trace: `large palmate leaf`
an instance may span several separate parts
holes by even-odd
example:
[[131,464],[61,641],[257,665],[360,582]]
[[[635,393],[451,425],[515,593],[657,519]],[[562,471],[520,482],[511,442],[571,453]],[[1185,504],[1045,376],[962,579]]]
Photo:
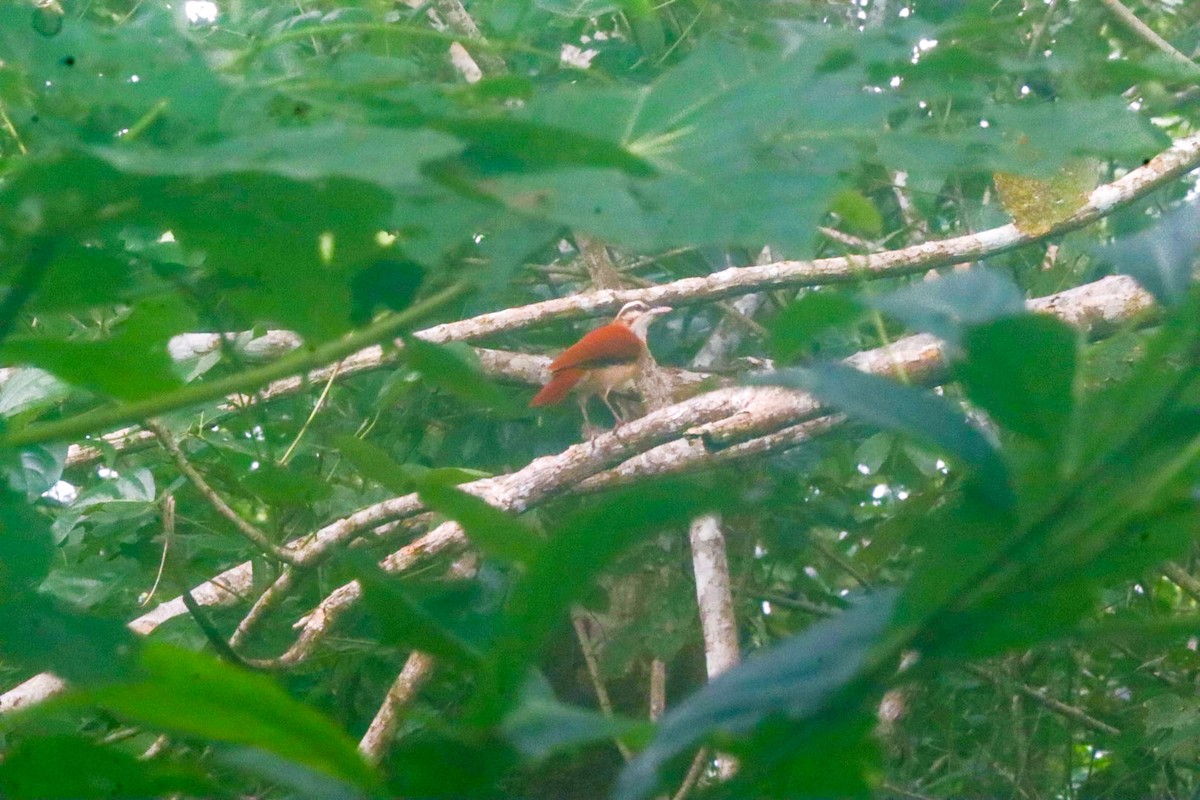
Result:
[[488,178],[477,184],[516,211],[552,218],[632,246],[647,248],[682,244],[735,243],[758,246],[769,240],[802,250],[809,245],[815,223],[828,208],[841,185],[837,174],[855,164],[858,146],[880,127],[889,103],[881,96],[864,91],[865,73],[853,50],[839,39],[817,29],[797,28],[757,51],[711,42],[648,85],[616,89],[560,88],[533,98],[527,112],[528,119],[614,142],[657,168],[657,177],[642,180],[599,166]]

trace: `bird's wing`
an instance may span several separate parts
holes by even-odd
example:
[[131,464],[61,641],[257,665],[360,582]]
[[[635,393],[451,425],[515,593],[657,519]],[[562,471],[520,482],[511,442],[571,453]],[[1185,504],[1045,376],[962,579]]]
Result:
[[609,324],[596,329],[583,336],[578,342],[559,355],[549,366],[552,373],[575,367],[596,367],[613,364],[629,363],[638,360],[644,346],[642,340],[625,326],[616,324]]

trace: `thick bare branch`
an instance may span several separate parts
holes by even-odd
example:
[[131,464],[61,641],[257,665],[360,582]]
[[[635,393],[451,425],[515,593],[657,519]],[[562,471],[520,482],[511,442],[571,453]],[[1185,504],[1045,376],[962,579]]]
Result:
[[[1068,219],[1039,235],[1023,233],[1012,224],[956,238],[922,243],[886,252],[809,261],[780,261],[762,265],[729,268],[707,276],[684,279],[648,288],[594,291],[485,314],[428,328],[415,334],[435,343],[475,340],[563,319],[600,316],[613,312],[630,300],[679,305],[697,303],[784,286],[798,287],[897,276],[979,259],[1065,233],[1096,221],[1116,208],[1135,200],[1200,165],[1200,134],[1180,139],[1142,167],[1092,191],[1086,204]],[[244,396],[230,399],[232,408],[293,392],[328,379],[333,367],[325,367],[306,375],[275,381],[253,398]],[[386,363],[383,349],[373,345],[340,362],[339,371],[345,377]],[[149,437],[127,429],[106,440],[115,448],[145,442]],[[100,458],[99,449],[74,448],[67,458],[70,465]],[[515,380],[527,380],[532,363],[515,354],[510,362]],[[506,372],[505,358],[499,355],[483,359],[490,374],[501,376]]]
[[379,763],[384,751],[394,738],[400,719],[400,711],[410,702],[420,688],[434,672],[435,660],[432,656],[419,652],[413,652],[408,657],[403,668],[391,686],[384,700],[359,744],[359,750],[371,763]]
[[[741,387],[716,390],[664,408],[559,454],[540,458],[514,473],[463,485],[496,506],[518,512],[567,490],[593,490],[642,475],[661,474],[685,464],[691,468],[789,447],[839,422],[836,417],[818,417],[821,407],[805,393],[771,387]],[[1076,324],[1089,333],[1099,333],[1145,313],[1154,301],[1129,277],[1115,276],[1029,303],[1032,309],[1051,313]],[[325,547],[423,510],[412,496],[396,498],[361,510],[289,545],[303,562],[310,548]],[[934,380],[941,375],[942,349],[936,338],[914,335],[885,348],[856,355],[848,360],[858,368],[889,373],[901,362],[907,374]],[[332,592],[303,623],[302,634],[281,660],[292,663],[303,659],[339,615],[358,601],[359,587],[351,582]],[[380,566],[391,572],[400,572],[432,555],[465,547],[466,539],[456,524],[448,521],[384,559]],[[217,606],[243,601],[251,586],[252,572],[249,561],[229,569],[192,590],[198,604]],[[0,696],[0,709],[10,710],[43,699],[61,688],[61,682],[40,676]],[[133,631],[146,634],[167,620],[187,612],[180,598],[172,599],[130,623]]]

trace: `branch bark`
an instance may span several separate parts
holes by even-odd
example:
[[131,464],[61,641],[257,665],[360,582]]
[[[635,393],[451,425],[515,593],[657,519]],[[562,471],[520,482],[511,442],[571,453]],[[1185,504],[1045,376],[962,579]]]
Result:
[[[593,491],[642,476],[707,467],[719,461],[743,458],[792,446],[838,423],[839,417],[821,414],[821,407],[805,393],[773,387],[724,388],[674,404],[555,455],[539,458],[517,472],[461,486],[499,507],[516,512],[568,491]],[[1097,336],[1144,315],[1154,300],[1129,277],[1115,276],[1028,303],[1032,310],[1053,314]],[[289,543],[301,563],[357,535],[424,512],[416,496],[405,496],[371,506],[328,525],[315,534]],[[857,354],[846,360],[858,369],[892,375],[899,364],[914,381],[935,381],[944,375],[943,347],[933,336],[919,335],[897,341],[889,347]],[[291,664],[304,659],[340,614],[358,602],[359,586],[352,582],[336,589],[301,624],[301,635],[280,661]],[[391,572],[401,572],[427,557],[465,547],[466,537],[454,522],[444,523],[384,559],[380,566]],[[252,566],[246,561],[195,587],[192,594],[200,605],[219,606],[244,601],[252,585]],[[0,710],[12,710],[44,699],[62,689],[62,682],[39,675],[0,697]],[[174,598],[129,623],[132,630],[145,635],[164,622],[187,612],[180,598]]]
[[[900,249],[874,254],[803,261],[781,261],[749,267],[733,267],[702,277],[688,278],[648,288],[593,291],[489,313],[424,329],[415,334],[431,342],[470,341],[561,320],[600,316],[613,313],[625,303],[636,299],[655,304],[693,304],[785,286],[798,287],[892,277],[984,258],[1083,227],[1200,166],[1200,133],[1180,139],[1146,164],[1091,192],[1088,202],[1066,220],[1043,233],[1023,233],[1013,224],[946,240],[919,243]],[[327,380],[333,367],[326,367],[303,377],[289,377],[268,385],[259,394],[265,399],[295,391],[307,384]],[[340,367],[343,377],[384,364],[382,348],[368,347],[343,360]],[[144,442],[148,437],[129,430],[112,434],[107,444],[117,447]],[[100,457],[99,451],[80,449],[69,454],[69,464]],[[513,370],[527,376],[532,364],[514,355]],[[103,417],[94,423],[92,430],[117,422]],[[254,398],[230,398],[235,407]],[[499,371],[503,369],[499,355],[490,363]]]

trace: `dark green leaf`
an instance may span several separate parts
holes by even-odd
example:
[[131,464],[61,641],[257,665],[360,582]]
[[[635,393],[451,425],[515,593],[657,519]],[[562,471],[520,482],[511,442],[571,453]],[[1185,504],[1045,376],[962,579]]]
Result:
[[622,773],[615,796],[624,800],[636,800],[650,795],[657,787],[659,772],[667,761],[717,733],[743,737],[768,718],[781,716],[791,720],[804,720],[824,712],[859,674],[890,620],[897,593],[887,590],[860,597],[849,610],[812,626],[805,632],[772,647],[718,677],[666,714],[654,739]]
[[1193,280],[1194,267],[1200,248],[1200,200],[1183,203],[1164,214],[1152,227],[1095,249],[1096,259],[1111,265],[1119,272],[1132,276],[1162,304],[1176,304],[1184,299]]
[[384,450],[371,442],[351,436],[343,436],[335,439],[339,453],[350,461],[365,476],[375,481],[398,496],[408,494],[422,488],[434,486],[451,486],[485,477],[489,474],[480,471],[456,468],[429,468],[415,464],[399,464]]
[[[549,218],[639,249],[731,243],[757,247],[767,240],[801,252],[811,248],[814,227],[828,210],[841,184],[839,174],[857,159],[856,142],[870,138],[882,123],[888,98],[861,92],[865,77],[861,65],[850,57],[831,69],[826,57],[846,45],[846,41],[817,27],[795,27],[754,51],[714,41],[703,45],[648,86],[626,89],[566,87],[535,97],[527,109],[530,119],[612,142],[652,165],[659,175],[640,180],[595,162],[539,174],[503,175],[478,187],[518,212]],[[794,47],[788,42],[804,40],[804,47]]]
[[0,793],[11,800],[73,800],[77,798],[114,798],[155,797],[176,794],[196,796],[221,796],[227,793],[197,769],[160,760],[142,760],[114,745],[104,746],[74,735],[20,737],[0,764]]
[[805,294],[782,310],[770,324],[770,346],[773,357],[782,361],[792,361],[809,350],[821,334],[833,327],[847,327],[856,322],[862,315],[861,305],[844,294],[828,291],[813,291]]
[[24,596],[44,579],[50,566],[54,550],[50,527],[50,519],[38,512],[28,504],[23,496],[0,486],[0,605],[11,602]]
[[258,779],[270,781],[291,790],[291,796],[319,800],[361,800],[370,796],[351,784],[328,775],[320,771],[255,747],[242,747],[220,746],[215,749],[214,758],[217,763]]
[[0,655],[7,664],[18,664],[33,670],[50,670],[65,679],[82,684],[116,679],[126,675],[135,668],[140,643],[122,621],[84,615],[65,608],[49,598],[39,595],[29,594],[24,596],[8,596],[0,607]]
[[597,575],[620,553],[662,527],[684,525],[695,515],[732,500],[727,494],[715,493],[698,482],[682,483],[665,482],[612,493],[603,502],[556,525],[552,536],[513,588],[506,610],[503,636],[490,657],[492,669],[476,698],[484,719],[496,719],[521,683],[527,667],[570,605],[585,597]]
[[38,366],[71,383],[98,391],[122,400],[137,400],[180,386],[182,381],[167,349],[167,340],[173,335],[189,328],[193,322],[183,306],[171,297],[141,302],[111,337],[98,341],[65,341],[34,337],[11,338],[0,345],[0,354],[10,361]]
[[31,502],[50,489],[61,479],[68,451],[67,444],[51,444],[49,445],[35,445],[16,450],[0,451],[0,481],[13,491],[23,493]]
[[512,404],[498,387],[479,371],[477,360],[469,347],[460,343],[441,345],[425,341],[417,337],[408,336],[404,338],[405,344],[404,354],[408,363],[433,385],[445,390],[463,400],[488,407],[500,409],[511,408]]
[[542,546],[540,539],[526,526],[512,515],[493,506],[477,496],[434,481],[422,480],[419,492],[420,499],[432,509],[459,522],[463,527],[468,537],[484,554],[508,561],[527,563],[534,559]]
[[977,470],[983,491],[992,503],[1004,509],[1012,507],[1013,497],[1007,467],[986,437],[968,422],[961,412],[944,398],[836,363],[825,363],[809,368],[794,368],[778,371],[754,381],[808,390],[823,402],[882,429],[911,436],[934,445]]
[[65,399],[71,393],[68,386],[48,372],[34,368],[14,369],[0,387],[0,417],[11,417],[27,411],[38,410],[53,405]]
[[[533,691],[527,691],[517,707],[506,716],[501,726],[502,733],[520,753],[533,760],[541,760],[560,752],[572,750],[586,744],[620,738],[648,727],[648,723],[606,715],[594,710],[565,705],[555,699],[549,687],[544,685]],[[528,684],[534,684],[537,679],[531,679]]]
[[97,147],[93,152],[124,172],[148,175],[173,175],[205,178],[224,173],[254,172],[280,176],[303,182],[339,177],[390,187],[418,181],[422,164],[446,157],[461,149],[461,145],[450,136],[426,129],[407,130],[330,123],[300,128],[285,128],[222,140],[218,144],[171,151],[134,147]]
[[[462,666],[473,667],[479,663],[481,654],[475,645],[453,629],[449,615],[439,613],[426,605],[426,600],[445,599],[452,590],[441,588],[442,598],[421,597],[407,582],[388,576],[364,559],[356,568],[357,577],[363,588],[364,598],[383,634],[386,642],[412,650],[418,650]],[[461,617],[456,621],[458,627],[463,627],[464,621]],[[453,609],[462,613],[464,608]]]
[[260,462],[238,477],[240,484],[268,504],[279,506],[299,506],[328,498],[333,493],[329,483],[316,477],[298,472],[269,462]]
[[423,280],[425,270],[418,264],[409,260],[383,259],[363,268],[351,280],[352,307],[350,320],[355,324],[363,324],[369,321],[376,310],[381,307],[398,312],[412,303]]
[[377,777],[360,756],[353,740],[319,713],[292,698],[266,676],[250,673],[204,654],[185,651],[153,643],[143,649],[138,676],[132,681],[71,695],[71,703],[93,705],[134,722],[203,740],[256,747],[364,789],[373,788]]
[[997,318],[1023,313],[1025,309],[1023,293],[1009,277],[991,269],[975,268],[965,272],[952,272],[930,281],[921,281],[883,296],[864,296],[863,302],[905,323],[908,327],[934,334],[952,346],[959,345],[964,327],[981,324]]
[[1079,334],[1067,324],[1047,315],[1024,315],[1002,319],[973,328],[967,333],[964,342],[966,359],[955,367],[955,374],[972,401],[986,410],[997,423],[1016,432],[1032,437],[1054,452],[1068,436],[1074,405],[1074,390]]

